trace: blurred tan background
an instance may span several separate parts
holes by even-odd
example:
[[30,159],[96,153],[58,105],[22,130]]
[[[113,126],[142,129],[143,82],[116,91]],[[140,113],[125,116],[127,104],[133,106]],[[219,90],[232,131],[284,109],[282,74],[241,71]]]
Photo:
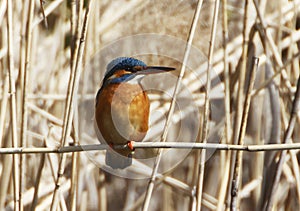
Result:
[[[33,12],[30,14],[29,1],[15,0],[1,0],[0,8],[0,147],[57,147],[61,145],[64,116],[67,110],[67,93],[71,70],[80,58],[74,58],[76,46],[80,36],[88,1],[55,0],[51,1],[33,1]],[[151,129],[145,141],[159,141],[161,136],[175,85],[182,63],[186,44],[197,4],[195,0],[184,1],[180,0],[132,0],[102,1],[94,0],[90,9],[83,54],[78,68],[79,82],[73,105],[74,113],[70,136],[66,138],[66,145],[98,144],[93,123],[94,97],[101,84],[108,62],[115,57],[130,56],[143,60],[146,64],[176,67],[177,71],[171,75],[146,78],[143,82],[151,100]],[[228,30],[227,49],[227,64],[224,66],[223,7],[225,0],[220,3],[214,47],[210,43],[215,0],[203,1],[190,55],[178,98],[167,141],[190,142],[201,142],[200,133],[202,124],[207,64],[210,47],[214,49],[212,64],[212,85],[210,97],[209,143],[233,143],[226,140],[225,129],[224,67],[230,72],[230,131],[234,130],[233,122],[237,104],[238,80],[242,60],[243,42],[244,1],[228,0],[226,4]],[[250,40],[247,63],[249,69],[252,55],[261,58],[253,89],[259,89],[264,82],[283,66],[286,71],[286,78],[280,74],[252,98],[244,143],[249,144],[281,143],[289,121],[293,98],[299,73],[299,20],[300,1],[283,1],[259,0],[259,7],[266,28],[270,34],[283,65],[278,64],[269,42],[259,34],[259,22],[254,4],[249,0],[247,34]],[[67,153],[59,194],[58,210],[141,210],[155,157],[148,161],[141,160],[131,169],[125,172],[114,172],[105,167],[102,152]],[[13,165],[20,162],[21,157],[0,154],[0,210],[20,210],[50,210],[58,172],[61,154],[33,153],[22,156],[22,165]],[[149,210],[195,210],[199,157],[198,151],[172,149],[165,152],[159,172],[165,174],[157,179],[151,199]],[[243,165],[240,173],[242,181],[239,192],[240,210],[260,210],[268,200],[268,192],[280,153],[275,152],[244,152]],[[230,159],[228,151],[207,150],[201,204],[203,210],[222,210],[229,208],[230,198]],[[300,204],[299,150],[288,152],[274,202],[273,210],[299,210]],[[299,114],[291,142],[299,142]],[[137,150],[136,156],[145,152]],[[23,96],[26,89],[25,105]],[[27,123],[24,128],[24,116]],[[43,19],[43,13],[48,17]]]

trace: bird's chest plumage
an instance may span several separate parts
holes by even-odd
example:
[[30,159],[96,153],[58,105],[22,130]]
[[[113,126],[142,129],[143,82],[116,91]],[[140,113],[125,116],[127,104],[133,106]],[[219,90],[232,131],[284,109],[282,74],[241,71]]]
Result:
[[97,97],[96,114],[96,121],[99,129],[103,137],[107,143],[122,144],[128,141],[141,141],[144,137],[148,129],[149,109],[149,101],[148,97],[139,84],[119,83],[121,84],[109,84],[101,90]]

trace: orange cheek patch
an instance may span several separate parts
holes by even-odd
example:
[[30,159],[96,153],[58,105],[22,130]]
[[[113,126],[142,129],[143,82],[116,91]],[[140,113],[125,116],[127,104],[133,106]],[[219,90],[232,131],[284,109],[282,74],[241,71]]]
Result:
[[123,76],[125,74],[130,74],[131,72],[124,70],[120,70],[116,71],[113,75],[113,78],[117,78]]

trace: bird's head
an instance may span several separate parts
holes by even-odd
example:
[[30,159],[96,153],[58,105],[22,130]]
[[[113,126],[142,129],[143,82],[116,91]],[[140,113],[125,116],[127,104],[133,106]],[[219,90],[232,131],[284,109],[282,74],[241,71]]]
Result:
[[140,79],[144,76],[150,74],[165,72],[166,72],[174,70],[176,69],[171,67],[153,66],[147,66],[144,62],[134,58],[128,57],[120,57],[113,60],[108,64],[103,82],[103,84],[119,83],[126,82],[130,81],[134,79],[139,82]]

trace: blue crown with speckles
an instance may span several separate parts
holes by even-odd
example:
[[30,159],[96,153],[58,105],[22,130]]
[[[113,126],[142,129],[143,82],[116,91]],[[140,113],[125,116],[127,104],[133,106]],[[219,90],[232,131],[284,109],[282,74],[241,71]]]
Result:
[[129,57],[120,57],[113,60],[108,64],[106,69],[105,78],[108,78],[114,74],[117,70],[131,68],[137,66],[147,66],[145,63],[137,59]]

